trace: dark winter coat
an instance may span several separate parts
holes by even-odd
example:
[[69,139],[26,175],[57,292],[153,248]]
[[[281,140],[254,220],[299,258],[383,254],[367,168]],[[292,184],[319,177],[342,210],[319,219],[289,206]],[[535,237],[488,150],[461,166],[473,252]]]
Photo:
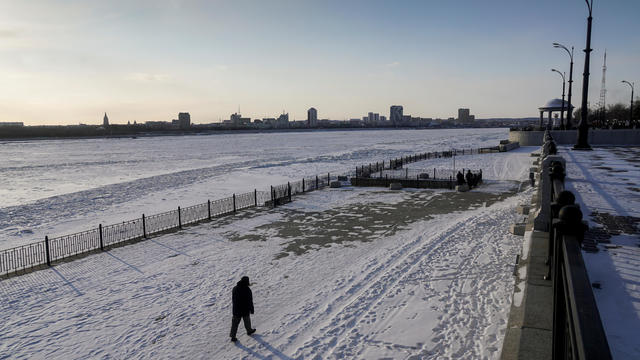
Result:
[[471,186],[472,188],[473,180],[473,176],[471,172],[469,170],[466,175],[466,180],[470,188]]
[[460,172],[458,172],[456,176],[457,180],[457,185],[463,185],[465,182],[464,175]]
[[246,281],[243,277],[232,290],[233,314],[235,316],[243,316],[255,313],[254,312],[254,309],[252,297],[252,292],[249,286],[249,281],[247,277]]

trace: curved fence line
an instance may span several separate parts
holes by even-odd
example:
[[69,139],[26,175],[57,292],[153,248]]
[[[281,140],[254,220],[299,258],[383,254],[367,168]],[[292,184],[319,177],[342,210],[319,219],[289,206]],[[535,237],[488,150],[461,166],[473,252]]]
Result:
[[[270,191],[253,191],[186,207],[157,214],[150,215],[120,223],[103,226],[100,224],[97,228],[52,238],[45,236],[45,240],[8,249],[0,250],[0,275],[9,275],[46,265],[50,267],[52,262],[117,245],[130,241],[142,239],[155,234],[180,228],[185,225],[235,213],[239,210],[262,206],[275,206],[291,201],[293,196],[327,187],[337,178],[329,173],[271,187]],[[498,151],[494,148],[467,149],[417,154],[357,167],[355,172],[351,171],[341,176],[370,176],[377,172],[389,173],[401,169],[404,164],[436,158],[476,154]],[[414,176],[414,170],[400,170],[407,176]],[[420,170],[418,177],[426,170]]]

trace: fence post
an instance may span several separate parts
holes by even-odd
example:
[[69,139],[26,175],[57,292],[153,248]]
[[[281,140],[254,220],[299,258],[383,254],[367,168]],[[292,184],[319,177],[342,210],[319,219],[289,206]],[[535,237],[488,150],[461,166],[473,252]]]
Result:
[[146,221],[145,214],[142,214],[142,218],[143,234],[144,238],[147,238],[146,227]]
[[303,177],[302,182],[302,191],[304,194],[305,190],[305,180]]
[[320,188],[319,187],[319,179],[317,175],[316,176],[316,189]]
[[434,168],[434,173],[433,178],[436,179],[436,168]]
[[102,226],[103,225],[99,224],[99,232],[100,248],[103,252],[104,251],[103,238]]
[[207,200],[208,214],[208,220],[211,220],[212,219],[211,210],[211,203],[210,199]]
[[270,189],[271,194],[272,206],[272,208],[275,208],[275,199],[273,186],[271,186],[271,191]]
[[232,196],[233,202],[233,212],[236,213],[236,197],[235,192]]
[[48,236],[45,236],[45,240],[46,256],[47,265],[50,267],[51,266],[50,255],[49,239]]
[[287,183],[288,189],[287,187],[288,192],[288,196],[289,202],[293,201],[291,199],[291,187],[289,182]]
[[330,173],[328,173],[327,178],[327,186],[331,185],[330,184]]
[[405,168],[405,178],[408,179],[408,168]]
[[181,209],[179,205],[178,208],[178,221],[179,225],[178,223],[180,229],[182,228],[181,213]]
[[258,206],[257,197],[257,189],[254,189],[254,206],[256,207]]

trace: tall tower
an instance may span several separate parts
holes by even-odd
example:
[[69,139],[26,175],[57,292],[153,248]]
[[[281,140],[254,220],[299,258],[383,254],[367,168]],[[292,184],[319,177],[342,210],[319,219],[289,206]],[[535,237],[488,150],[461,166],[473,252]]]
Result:
[[109,120],[107,115],[105,111],[105,113],[103,119],[103,125],[104,127],[108,127],[109,125]]
[[604,60],[602,70],[602,78],[600,96],[598,104],[598,118],[600,125],[604,125],[606,121],[606,82],[606,49],[604,55]]

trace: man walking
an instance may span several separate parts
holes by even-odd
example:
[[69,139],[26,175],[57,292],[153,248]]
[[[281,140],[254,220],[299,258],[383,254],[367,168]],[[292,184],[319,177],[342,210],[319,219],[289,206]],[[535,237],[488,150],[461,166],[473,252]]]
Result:
[[250,314],[254,314],[254,310],[252,296],[252,292],[250,288],[249,289],[250,283],[248,276],[244,276],[232,290],[232,309],[233,314],[231,331],[230,333],[231,341],[235,342],[237,341],[236,334],[241,319],[242,319],[248,335],[254,334],[257,330],[251,327],[251,323]]

